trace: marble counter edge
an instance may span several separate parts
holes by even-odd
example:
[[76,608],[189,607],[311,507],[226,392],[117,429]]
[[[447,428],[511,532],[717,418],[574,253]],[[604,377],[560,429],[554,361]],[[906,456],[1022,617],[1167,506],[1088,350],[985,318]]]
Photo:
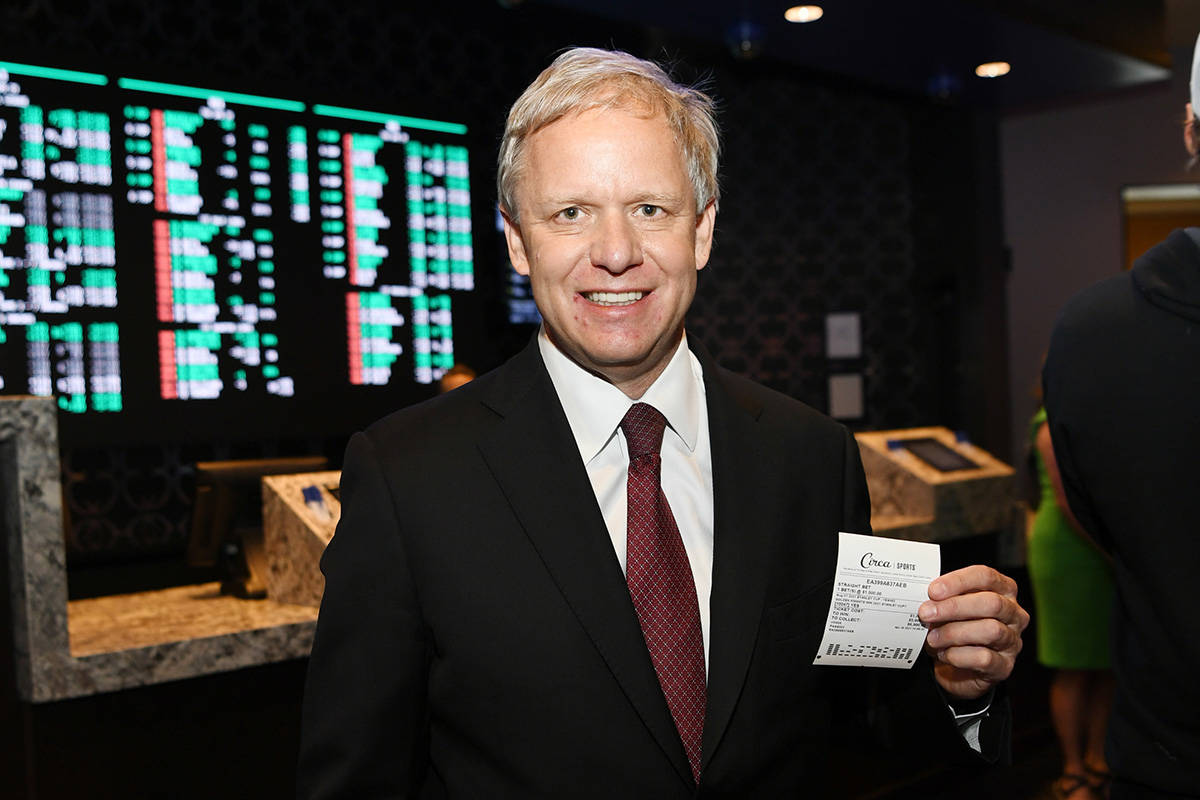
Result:
[[315,620],[245,630],[216,636],[184,640],[122,650],[59,658],[55,664],[40,662],[34,666],[42,672],[33,676],[32,703],[49,702],[191,678],[306,657],[309,653],[316,624]]
[[25,700],[36,696],[40,675],[57,668],[68,649],[66,567],[62,525],[62,504],[57,431],[57,407],[53,397],[0,397],[0,471],[5,491],[3,530],[6,541],[17,693]]

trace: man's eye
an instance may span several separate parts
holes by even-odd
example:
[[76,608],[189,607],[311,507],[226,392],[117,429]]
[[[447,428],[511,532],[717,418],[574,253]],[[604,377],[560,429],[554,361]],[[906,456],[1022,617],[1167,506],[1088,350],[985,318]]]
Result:
[[578,218],[581,210],[576,207],[569,207],[559,212],[559,215],[566,220],[574,220]]
[[652,217],[657,215],[660,211],[660,207],[650,204],[643,204],[638,208],[638,213],[645,217]]

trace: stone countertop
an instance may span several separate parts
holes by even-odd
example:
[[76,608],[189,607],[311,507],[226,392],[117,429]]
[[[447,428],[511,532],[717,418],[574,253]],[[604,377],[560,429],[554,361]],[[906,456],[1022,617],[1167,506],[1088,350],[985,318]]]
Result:
[[317,617],[317,609],[311,606],[284,604],[267,599],[247,600],[221,594],[218,582],[166,588],[162,590],[77,600],[68,603],[68,630],[71,656],[75,658],[147,648],[195,640],[216,638],[282,626],[312,625]]
[[318,612],[315,608],[282,604],[267,600],[244,600],[220,593],[220,585],[214,582],[148,592],[71,601],[67,607],[70,653],[55,659],[56,668],[42,671],[29,699],[38,703],[206,675],[308,656]]
[[0,406],[0,521],[7,551],[17,689],[22,701],[39,703],[193,677],[303,657],[310,651],[317,608],[265,600],[244,600],[220,594],[216,583],[68,602],[55,400],[51,397],[1,397]]

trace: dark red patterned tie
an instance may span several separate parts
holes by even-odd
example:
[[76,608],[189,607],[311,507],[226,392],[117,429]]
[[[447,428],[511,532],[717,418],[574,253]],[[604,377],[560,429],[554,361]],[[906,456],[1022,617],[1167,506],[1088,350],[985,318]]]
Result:
[[677,526],[660,484],[661,457],[660,452],[666,420],[653,406],[635,402],[620,423],[629,448],[627,539],[627,582],[651,659],[697,783],[701,765],[701,745],[706,699],[705,662],[697,596],[688,558]]

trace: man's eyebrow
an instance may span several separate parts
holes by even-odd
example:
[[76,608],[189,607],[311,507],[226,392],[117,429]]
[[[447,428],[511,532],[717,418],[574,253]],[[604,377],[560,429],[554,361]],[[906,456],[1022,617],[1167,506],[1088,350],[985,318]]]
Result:
[[[685,204],[690,197],[688,193],[654,192],[634,192],[623,203],[629,205],[651,204],[667,207],[675,207]],[[578,195],[565,194],[556,196],[547,196],[539,198],[530,198],[530,205],[540,209],[551,208],[559,209],[574,206],[588,207],[596,204]]]
[[529,199],[530,204],[539,207],[566,207],[578,205],[585,205],[586,201],[575,195],[565,195],[534,197]]
[[685,202],[686,195],[674,193],[659,193],[651,192],[637,195],[638,199],[634,202],[638,204],[646,203],[667,206],[674,206],[679,205]]

